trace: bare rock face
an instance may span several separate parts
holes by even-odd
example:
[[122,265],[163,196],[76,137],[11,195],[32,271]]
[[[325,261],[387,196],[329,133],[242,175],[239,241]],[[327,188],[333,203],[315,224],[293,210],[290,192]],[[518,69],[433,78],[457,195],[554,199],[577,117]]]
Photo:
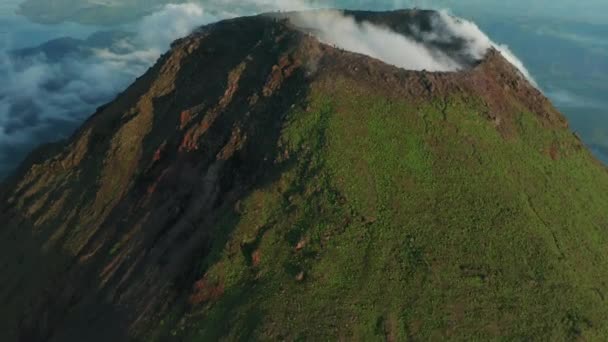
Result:
[[[216,261],[218,236],[224,236],[221,217],[228,211],[232,212],[252,189],[280,178],[282,167],[298,158],[280,143],[282,131],[290,122],[286,119],[294,107],[306,109],[308,98],[317,85],[328,85],[337,79],[346,79],[391,101],[406,101],[415,106],[438,102],[444,115],[449,115],[450,100],[455,94],[483,109],[482,118],[495,128],[506,142],[518,135],[521,110],[532,113],[545,129],[564,129],[568,123],[539,91],[530,85],[497,51],[490,50],[485,58],[464,72],[434,73],[403,70],[374,59],[324,45],[283,18],[262,16],[230,20],[207,26],[188,37],[176,41],[156,65],[110,103],[99,109],[65,144],[37,152],[0,190],[0,260],[2,280],[0,326],[6,341],[122,340],[144,336],[170,312],[185,310],[182,305],[203,305],[221,299],[230,291],[221,283],[207,278],[201,271]],[[358,18],[405,30],[408,18],[425,23],[419,13],[408,11],[383,14],[352,12]],[[260,239],[240,245],[252,268],[260,269],[273,264],[272,255],[259,250]],[[317,241],[303,238],[286,249],[288,253],[303,253]],[[315,282],[314,272],[301,271],[292,276],[304,285]],[[382,220],[373,219],[363,225],[381,224]]]

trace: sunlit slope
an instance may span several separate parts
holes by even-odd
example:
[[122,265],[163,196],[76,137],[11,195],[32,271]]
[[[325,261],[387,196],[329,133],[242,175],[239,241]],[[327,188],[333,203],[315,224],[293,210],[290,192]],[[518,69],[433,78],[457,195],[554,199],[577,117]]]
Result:
[[523,108],[513,113],[516,123],[512,137],[504,138],[483,115],[484,109],[475,97],[462,93],[416,105],[373,90],[352,79],[335,78],[314,84],[306,109],[292,111],[282,131],[281,145],[291,160],[223,216],[218,229],[230,234],[227,243],[223,234],[211,255],[204,260],[205,274],[193,297],[195,314],[186,324],[174,322],[172,333],[203,341],[226,337],[233,341],[253,334],[259,338],[372,340],[445,339],[471,340],[492,338],[569,340],[583,337],[592,340],[606,337],[604,299],[606,276],[607,174],[566,129],[546,129],[535,115]]

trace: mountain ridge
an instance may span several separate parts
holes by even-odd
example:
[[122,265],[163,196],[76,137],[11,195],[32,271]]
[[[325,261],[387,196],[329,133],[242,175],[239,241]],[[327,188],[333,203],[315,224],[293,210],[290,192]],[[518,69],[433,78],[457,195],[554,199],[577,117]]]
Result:
[[[494,49],[470,70],[439,73],[405,70],[372,58],[328,46],[284,21],[266,15],[228,20],[207,26],[192,35],[176,41],[156,65],[110,103],[101,107],[55,155],[37,157],[0,190],[4,276],[2,327],[10,340],[149,339],[328,338],[401,340],[407,338],[523,337],[594,338],[606,333],[599,323],[606,307],[591,308],[587,304],[604,297],[606,282],[592,270],[606,267],[605,239],[608,175],[570,131],[563,116]],[[560,202],[567,192],[577,201],[571,208]],[[403,300],[388,291],[403,291]],[[479,303],[470,292],[480,292]],[[299,295],[311,304],[298,302]]]

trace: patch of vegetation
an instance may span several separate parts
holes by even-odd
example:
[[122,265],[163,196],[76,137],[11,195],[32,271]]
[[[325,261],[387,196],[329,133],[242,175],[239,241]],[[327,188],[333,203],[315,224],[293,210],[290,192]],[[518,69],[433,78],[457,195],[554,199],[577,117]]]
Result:
[[[206,277],[225,286],[225,296],[194,308],[185,321],[185,328],[175,336],[188,341],[269,339],[304,340],[511,339],[540,340],[605,339],[608,329],[604,323],[608,310],[603,299],[607,289],[608,176],[567,130],[542,128],[534,114],[521,110],[517,136],[506,140],[481,113],[481,107],[464,95],[449,98],[444,117],[442,99],[421,106],[374,95],[347,80],[337,80],[330,86],[319,83],[313,87],[307,108],[295,108],[289,116],[282,133],[281,143],[291,158],[277,167],[285,168],[279,179],[250,193],[241,203],[239,212],[226,212],[220,227],[229,236],[219,234],[215,249],[203,264]],[[558,159],[546,152],[557,148]]]

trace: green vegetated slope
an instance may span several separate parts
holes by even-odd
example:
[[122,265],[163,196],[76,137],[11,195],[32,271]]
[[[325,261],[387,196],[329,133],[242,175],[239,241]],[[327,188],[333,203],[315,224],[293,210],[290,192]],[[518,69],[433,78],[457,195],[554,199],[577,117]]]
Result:
[[[292,111],[282,130],[281,145],[295,158],[276,180],[259,188],[238,204],[238,213],[227,211],[223,217],[225,226],[237,226],[225,242],[223,235],[207,260],[206,286],[222,288],[223,295],[196,309],[187,321],[175,326],[166,321],[165,333],[195,341],[248,339],[251,334],[261,339],[326,340],[486,339],[491,338],[570,340],[580,338],[597,341],[607,337],[605,297],[607,279],[608,176],[566,128],[548,129],[541,126],[535,115],[522,109],[517,114],[516,134],[506,140],[480,112],[481,108],[471,97],[452,95],[443,114],[440,101],[414,106],[406,101],[389,99],[346,78],[314,85],[307,108]],[[555,149],[553,157],[546,150]]]
[[[263,16],[237,19],[212,25],[176,42],[157,64],[111,103],[100,108],[69,141],[40,149],[0,191],[0,341],[85,341],[347,340],[604,340],[608,337],[608,302],[608,173],[570,131],[561,114],[494,49],[472,69],[454,73],[433,73],[402,70],[373,59],[326,46],[280,19]],[[388,23],[412,20],[432,12],[405,11],[386,14]]]

